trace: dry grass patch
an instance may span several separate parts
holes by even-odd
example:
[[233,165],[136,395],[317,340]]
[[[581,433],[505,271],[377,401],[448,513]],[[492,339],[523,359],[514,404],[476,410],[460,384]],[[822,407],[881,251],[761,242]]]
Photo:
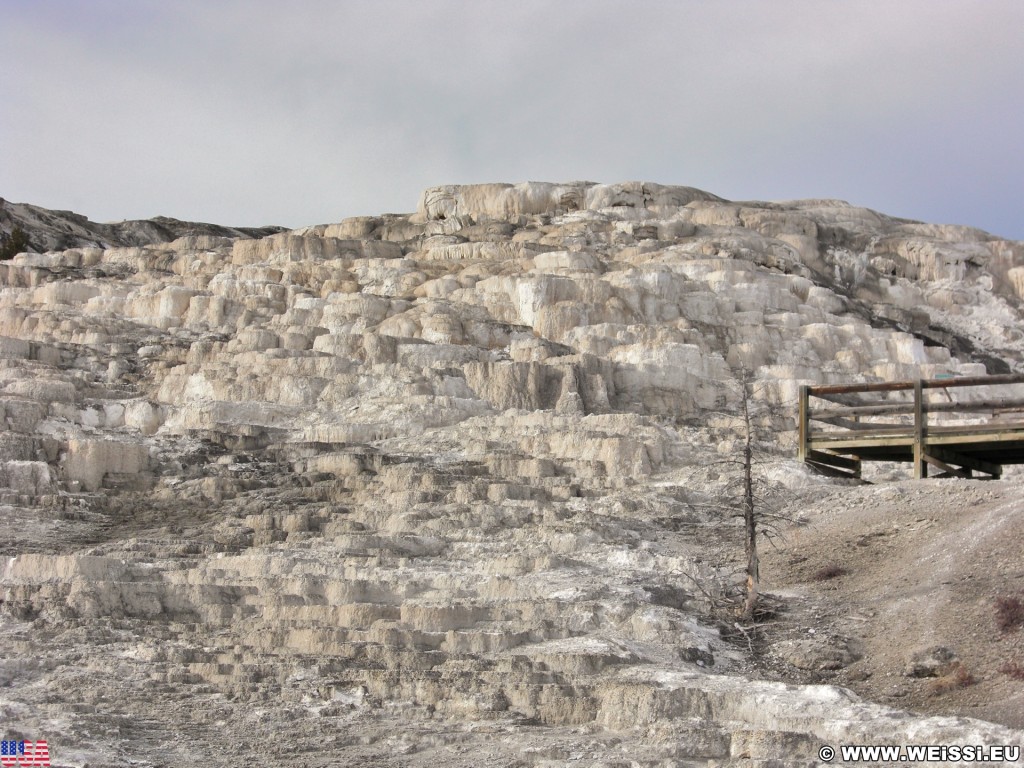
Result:
[[1000,672],[1016,680],[1024,681],[1024,666],[1018,662],[1014,661],[1010,661],[1002,665],[999,669]]
[[937,696],[974,685],[978,682],[972,673],[959,660],[951,663],[944,674],[928,684],[928,696]]
[[1003,631],[1007,631],[1024,626],[1024,601],[1018,596],[1006,596],[998,597],[995,602],[996,620],[998,627]]
[[824,581],[833,579],[846,575],[850,572],[845,568],[836,564],[829,564],[816,571],[812,576],[813,580],[818,581]]

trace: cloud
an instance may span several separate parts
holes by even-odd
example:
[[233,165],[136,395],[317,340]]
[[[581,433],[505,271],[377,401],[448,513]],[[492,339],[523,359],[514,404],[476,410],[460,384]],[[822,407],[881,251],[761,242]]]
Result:
[[17,148],[0,169],[0,195],[80,211],[98,219],[171,215],[240,225],[276,222],[295,226],[362,214],[413,209],[421,187],[448,182],[639,178],[698,186],[734,198],[840,197],[898,215],[981,226],[1007,236],[1024,237],[1021,213],[1023,159],[1018,147],[1024,121],[1024,67],[1014,39],[1024,20],[1024,6],[1014,0],[952,2],[668,1],[475,2],[378,0],[374,2],[40,2],[5,5],[1,37],[0,99],[0,146]]

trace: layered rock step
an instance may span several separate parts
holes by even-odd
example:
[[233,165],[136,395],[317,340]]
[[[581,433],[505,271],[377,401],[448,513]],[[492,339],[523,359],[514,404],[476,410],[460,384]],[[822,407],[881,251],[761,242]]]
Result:
[[[55,743],[80,749],[89,764],[160,764],[169,722],[194,734],[174,746],[180,763],[196,759],[227,734],[233,746],[212,764],[301,763],[325,744],[352,763],[471,766],[480,743],[494,743],[494,761],[524,765],[812,765],[820,743],[908,742],[910,732],[952,742],[1013,743],[1018,735],[987,724],[919,718],[869,705],[836,688],[791,686],[750,679],[750,646],[721,634],[711,610],[736,593],[740,544],[727,498],[742,380],[748,379],[759,426],[774,436],[769,471],[788,483],[813,482],[788,459],[800,384],[982,374],[1020,367],[1024,358],[1020,319],[1022,246],[974,230],[902,221],[836,201],[737,204],[695,189],[650,183],[444,186],[425,191],[417,213],[359,218],[282,233],[219,232],[158,242],[21,254],[0,265],[0,503],[4,553],[2,633],[5,717],[24,731],[48,723]],[[271,741],[281,722],[290,723],[293,755]]]

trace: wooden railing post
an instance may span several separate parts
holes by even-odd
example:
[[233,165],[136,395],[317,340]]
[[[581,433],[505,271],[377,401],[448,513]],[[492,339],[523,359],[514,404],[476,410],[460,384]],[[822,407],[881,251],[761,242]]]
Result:
[[808,416],[809,416],[809,385],[800,385],[799,390],[799,435],[798,458],[801,462],[806,461],[808,454],[809,432]]
[[915,479],[927,478],[928,469],[925,457],[926,447],[925,443],[926,435],[926,411],[923,396],[923,387],[921,378],[914,381],[914,423],[913,446],[914,475]]

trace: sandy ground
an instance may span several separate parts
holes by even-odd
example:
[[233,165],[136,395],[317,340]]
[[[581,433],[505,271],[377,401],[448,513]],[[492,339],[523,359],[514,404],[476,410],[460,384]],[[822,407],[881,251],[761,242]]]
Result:
[[[1005,672],[1009,663],[1024,666],[1024,629],[1000,630],[997,620],[996,599],[1009,596],[1024,598],[1024,477],[999,480],[937,479],[806,489],[784,507],[786,513],[804,522],[787,527],[776,547],[762,547],[762,587],[783,599],[783,609],[762,628],[774,649],[763,658],[768,672],[850,687],[864,698],[923,713],[964,715],[1024,728],[1024,682]],[[782,661],[792,647],[844,649],[860,659],[838,669],[795,669]],[[937,677],[912,677],[904,673],[913,654],[935,647],[949,648],[955,655]],[[824,654],[818,665],[841,666],[843,653],[833,653],[832,665]]]

